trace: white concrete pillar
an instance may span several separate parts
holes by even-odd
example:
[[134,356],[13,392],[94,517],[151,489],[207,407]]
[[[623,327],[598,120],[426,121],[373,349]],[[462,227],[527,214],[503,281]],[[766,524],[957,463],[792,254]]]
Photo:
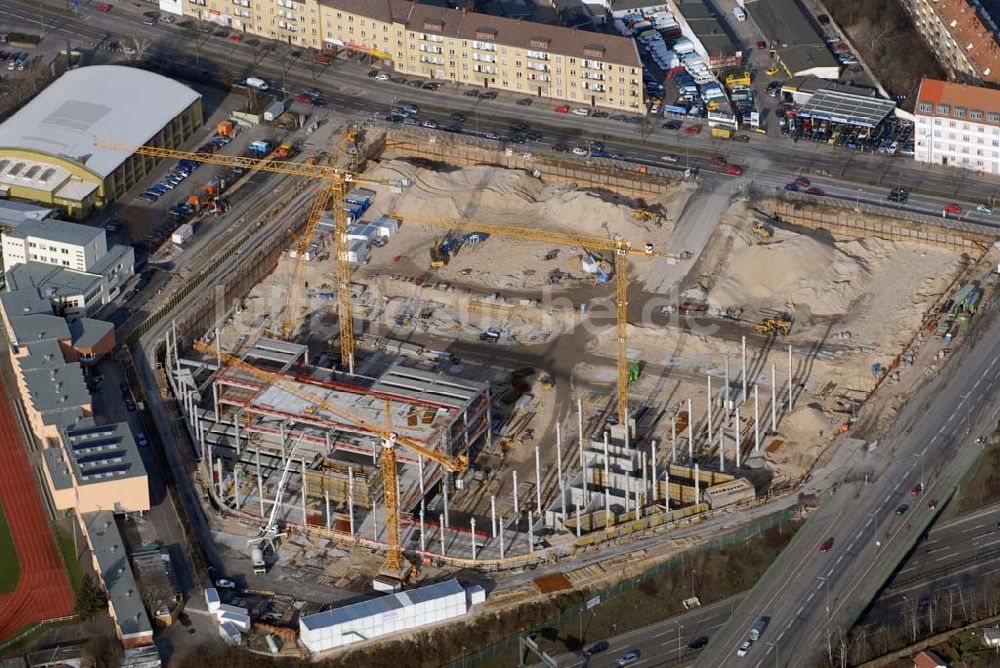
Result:
[[563,472],[561,446],[561,433],[560,424],[556,422],[556,439],[557,461],[557,467],[558,483],[560,498],[560,507],[564,516],[568,516],[568,509],[566,503],[565,489]]
[[700,502],[700,472],[698,463],[694,463],[694,475],[695,497],[695,503]]
[[688,448],[689,462],[693,461],[694,426],[694,421],[692,405],[692,401],[689,397],[687,401],[688,413]]
[[584,434],[582,408],[582,399],[577,399],[578,415],[579,454],[582,480],[583,501],[586,506],[588,498],[585,463],[584,456]]
[[444,527],[443,524],[440,528],[440,555],[445,558],[446,554],[445,535]]
[[474,517],[470,518],[470,519],[472,552],[472,561],[475,562],[476,560],[476,551],[477,547],[475,530],[476,526],[476,521]]
[[324,490],[325,514],[325,528],[329,531],[331,528],[332,522],[328,488]]
[[241,505],[238,472],[236,468],[234,467],[232,479],[233,483],[234,491],[234,496],[235,510],[239,512]]
[[754,450],[755,455],[759,453],[760,446],[759,401],[759,388],[755,383],[754,388],[754,435],[755,439]]
[[496,516],[496,500],[495,495],[491,495],[491,530],[492,538],[496,539],[497,535]]
[[219,391],[217,383],[213,382],[212,385],[213,405],[215,418],[215,422],[218,423],[220,422],[219,402]]
[[529,553],[533,554],[534,550],[534,525],[532,517],[532,513],[529,509],[527,513],[528,527],[528,533],[529,531],[528,539]]
[[656,440],[651,440],[652,456],[651,466],[652,486],[652,500],[654,504],[658,501],[658,478],[657,463],[658,453]]
[[647,463],[647,455],[644,451],[641,454],[642,480],[642,494],[645,496],[648,490]]
[[576,536],[578,539],[581,537],[581,533],[582,517],[579,504],[578,502],[575,503],[576,509],[576,516],[577,520],[576,527]]
[[772,363],[771,370],[771,385],[772,389],[771,404],[771,432],[776,434],[777,428],[777,408],[776,375],[776,366]]
[[744,334],[741,338],[742,356],[742,364],[741,383],[742,387],[741,394],[741,403],[745,402],[747,397],[747,364],[746,341],[746,337]]
[[512,473],[513,488],[512,492],[514,511],[515,517],[519,517],[518,483],[517,480],[517,472],[515,469]]
[[238,458],[242,451],[240,439],[240,423],[241,411],[237,410],[233,416],[235,448],[236,457]]
[[426,496],[425,487],[424,475],[423,456],[417,452],[418,462],[418,466],[419,486],[422,499]]
[[539,446],[535,446],[535,467],[536,479],[535,484],[536,490],[536,507],[537,511],[541,516],[542,510],[542,501],[541,478],[540,455],[540,450]]
[[725,384],[724,401],[724,415],[728,415],[729,409],[729,402],[731,389],[730,368],[728,353],[725,357],[725,376],[724,380]]
[[719,469],[721,472],[725,472],[725,462],[724,457],[725,441],[725,437],[724,432],[719,441],[719,447],[718,451],[719,455]]
[[712,420],[713,416],[712,395],[712,381],[711,374],[707,373],[707,431],[709,445],[713,442],[713,437]]
[[425,514],[424,503],[422,499],[419,514],[419,531],[420,547],[421,553],[426,552]]
[[446,472],[442,477],[443,505],[443,517],[442,532],[445,528],[450,527],[449,516],[449,484],[448,475]]
[[604,475],[603,480],[605,508],[606,514],[610,516],[610,495],[609,488],[610,484],[609,459],[609,448],[607,431],[604,431]]
[[793,408],[793,382],[792,359],[792,347],[790,344],[788,347],[788,411],[791,412]]
[[220,504],[224,502],[224,486],[223,463],[221,458],[217,458],[215,462],[216,464],[216,471],[218,479],[217,489],[218,487],[218,496]]
[[741,427],[739,407],[737,405],[735,413],[735,429],[736,451],[736,468],[738,473],[740,467],[741,453],[741,444],[740,440],[741,434]]
[[308,503],[307,498],[308,494],[306,476],[306,463],[304,459],[301,462],[302,485],[301,488],[301,502],[302,522],[303,526],[308,526],[307,507]]
[[[348,465],[348,500],[349,526],[350,534],[353,541],[355,538],[354,498],[353,493],[354,482],[353,468]],[[375,512],[374,502],[373,504],[373,517]]]
[[256,463],[257,479],[258,493],[260,512],[260,517],[265,518],[265,511],[263,489],[263,484],[259,445],[256,450]]
[[631,484],[631,478],[628,474],[624,478],[624,494],[625,512],[626,516],[631,510],[630,504]]

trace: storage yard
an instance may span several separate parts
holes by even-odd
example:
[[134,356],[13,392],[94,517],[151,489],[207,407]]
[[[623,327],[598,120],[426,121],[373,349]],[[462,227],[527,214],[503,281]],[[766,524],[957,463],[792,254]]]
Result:
[[[964,283],[968,257],[953,247],[795,226],[767,218],[747,199],[731,197],[718,219],[705,220],[709,240],[698,253],[674,247],[678,223],[700,204],[695,182],[671,181],[655,199],[591,190],[525,170],[392,157],[371,163],[339,204],[348,218],[343,255],[349,264],[354,346],[345,365],[333,236],[342,212],[331,208],[219,326],[188,352],[167,344],[166,368],[211,476],[210,493],[229,513],[215,522],[218,544],[247,572],[274,587],[301,575],[315,579],[317,598],[334,588],[395,590],[401,580],[444,578],[456,568],[509,569],[532,563],[543,554],[567,555],[602,536],[671,527],[794,488],[836,436],[864,419],[884,420],[909,391],[907,382],[946,356],[981,295],[981,287]],[[684,277],[660,295],[641,289],[653,273]],[[901,388],[877,406],[865,403],[873,388],[887,381]],[[301,292],[295,329],[283,328],[294,292]],[[629,291],[621,329],[616,327],[616,289]],[[309,628],[319,647],[331,647],[332,632]],[[618,403],[618,374],[624,367],[628,404]],[[614,238],[628,242],[628,261],[618,262]],[[330,625],[344,624],[353,613],[330,616]],[[663,263],[681,273],[662,274]]]

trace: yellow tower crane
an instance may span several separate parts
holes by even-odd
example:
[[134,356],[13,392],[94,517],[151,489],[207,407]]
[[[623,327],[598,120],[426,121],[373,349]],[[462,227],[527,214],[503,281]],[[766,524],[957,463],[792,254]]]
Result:
[[112,142],[98,140],[93,142],[95,146],[159,158],[182,159],[230,167],[239,167],[249,170],[272,172],[317,179],[324,182],[314,201],[305,229],[296,241],[299,254],[296,267],[296,275],[283,318],[283,330],[286,337],[290,338],[298,326],[301,316],[299,304],[303,288],[301,276],[304,271],[304,258],[310,240],[318,224],[327,203],[333,201],[334,235],[334,249],[338,294],[341,360],[350,372],[354,372],[354,351],[353,308],[350,287],[350,267],[346,234],[347,216],[344,200],[352,183],[396,185],[396,182],[361,178],[353,172],[335,166],[292,162],[270,158],[259,159],[240,156],[190,152],[149,146],[122,145]]
[[402,222],[473,232],[480,232],[496,236],[572,246],[579,246],[586,249],[613,252],[616,295],[617,389],[617,412],[619,423],[627,427],[628,405],[628,372],[627,325],[628,285],[627,272],[629,255],[639,255],[665,257],[677,260],[690,258],[690,253],[668,254],[655,252],[651,244],[646,244],[642,250],[634,248],[626,241],[612,238],[563,232],[538,228],[494,223],[483,223],[460,220],[446,220],[393,213],[388,214]]
[[466,456],[452,457],[445,453],[430,449],[425,444],[404,435],[393,432],[390,418],[388,400],[385,407],[386,421],[384,425],[379,425],[308,390],[301,383],[292,381],[284,375],[262,369],[234,356],[216,349],[200,341],[196,341],[193,345],[198,352],[214,357],[218,354],[224,364],[248,373],[263,382],[279,388],[312,404],[312,412],[322,411],[335,416],[355,426],[358,430],[380,436],[382,440],[382,449],[380,465],[384,483],[384,503],[386,511],[387,558],[384,571],[401,581],[405,573],[400,534],[400,521],[398,503],[398,482],[397,461],[395,447],[400,444],[454,472],[465,470],[469,461]]

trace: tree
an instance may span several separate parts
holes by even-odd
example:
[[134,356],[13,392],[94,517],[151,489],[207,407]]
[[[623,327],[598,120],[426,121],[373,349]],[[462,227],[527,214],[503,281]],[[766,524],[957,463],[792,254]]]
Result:
[[83,655],[83,665],[92,668],[119,668],[122,663],[122,648],[116,639],[106,634],[96,634],[91,636],[84,648]]
[[107,604],[107,599],[105,593],[92,575],[88,573],[83,578],[76,592],[76,612],[82,619],[91,619],[106,608]]
[[132,63],[141,62],[144,60],[152,45],[152,40],[144,35],[135,34],[127,42],[124,49],[126,54]]

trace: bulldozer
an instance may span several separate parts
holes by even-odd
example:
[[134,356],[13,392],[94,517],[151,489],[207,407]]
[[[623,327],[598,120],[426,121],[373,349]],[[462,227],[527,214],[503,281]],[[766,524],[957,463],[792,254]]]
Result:
[[769,226],[756,220],[752,226],[751,233],[760,240],[769,240],[773,238],[774,234],[773,229]]
[[756,323],[754,327],[756,332],[769,335],[779,335],[784,336],[789,334],[791,326],[791,321],[789,318],[780,316],[772,316],[764,319]]
[[654,220],[656,216],[653,212],[646,208],[635,208],[632,212],[634,218],[638,221],[646,222]]

